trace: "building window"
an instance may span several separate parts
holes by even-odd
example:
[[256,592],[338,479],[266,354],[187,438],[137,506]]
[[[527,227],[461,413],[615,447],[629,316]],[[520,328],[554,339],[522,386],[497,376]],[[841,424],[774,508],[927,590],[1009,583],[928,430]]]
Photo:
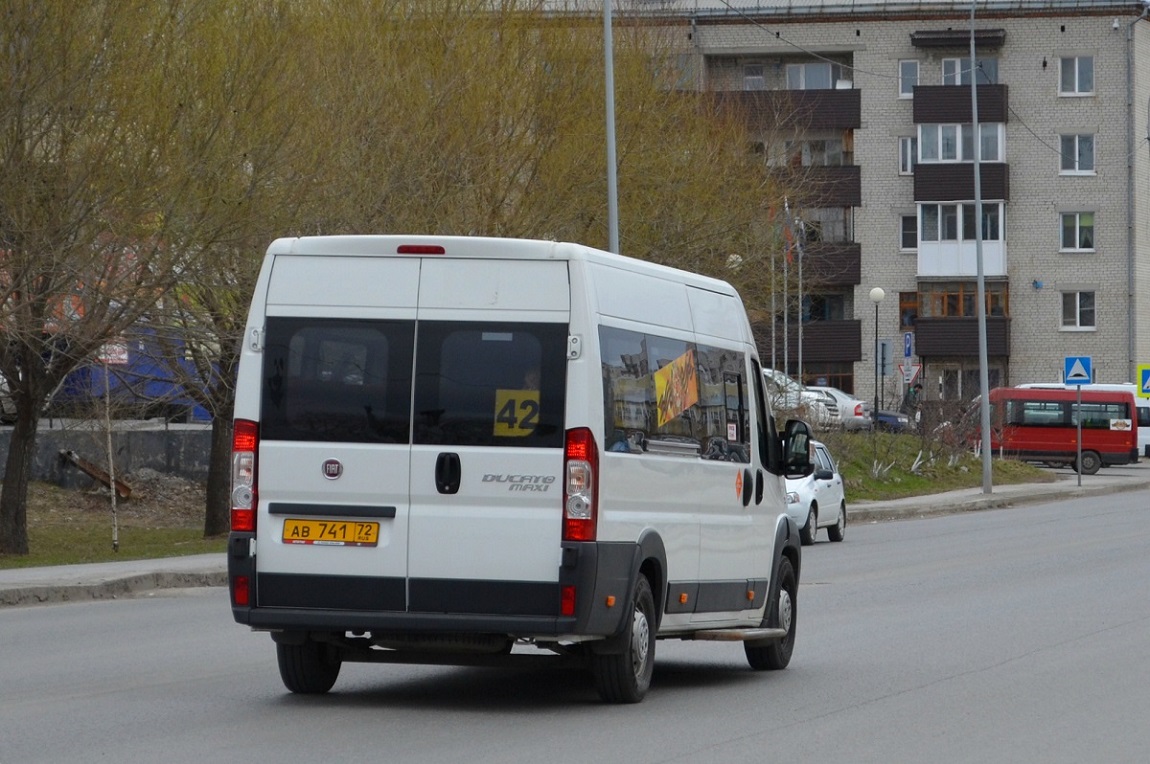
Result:
[[[1002,237],[1001,232],[1000,217],[1002,212],[1001,205],[997,203],[985,203],[983,207],[981,241],[999,241]],[[976,225],[975,205],[970,203],[961,205],[963,240],[971,241],[976,239],[975,223]]]
[[786,68],[787,88],[791,90],[802,90],[833,89],[837,81],[842,79],[842,66],[827,62],[808,62],[799,64],[788,64]]
[[[973,162],[975,158],[973,124],[924,124],[919,126],[919,161],[923,163],[956,162]],[[1000,123],[979,124],[979,142],[980,158],[982,162],[996,162],[1003,161],[1003,144],[1004,126]]]
[[762,64],[749,64],[744,66],[744,91],[750,91],[765,90],[765,85],[764,68]]
[[[916,307],[922,317],[977,317],[977,282],[945,282],[921,284]],[[1009,288],[1006,283],[990,282],[984,284],[987,316],[1009,316]]]
[[917,249],[918,242],[917,238],[918,232],[918,228],[917,215],[912,214],[900,215],[900,249],[907,251],[912,251]]
[[1064,251],[1091,251],[1095,250],[1094,239],[1094,212],[1072,212],[1061,214],[1061,236],[1060,249]]
[[802,319],[804,323],[811,321],[840,321],[846,319],[844,295],[828,294],[808,294],[803,296],[803,312]]
[[[942,85],[970,85],[972,72],[969,58],[951,58],[942,60]],[[976,58],[976,64],[978,77],[976,84],[980,85],[989,84],[997,84],[998,66],[997,58]]]
[[1090,134],[1061,135],[1061,174],[1095,174],[1095,157],[1094,136]]
[[916,136],[905,136],[899,138],[899,173],[903,175],[908,175],[913,174],[915,165],[917,164],[918,152],[918,141]]
[[1091,291],[1062,292],[1062,328],[1068,330],[1091,330],[1095,328],[1095,293]]
[[899,299],[900,323],[900,329],[909,330],[913,330],[918,314],[918,292],[899,292]]
[[1094,61],[1093,56],[1079,56],[1060,58],[1060,83],[1059,94],[1063,96],[1076,96],[1093,94],[1094,88]]
[[919,62],[916,60],[901,60],[899,63],[899,98],[913,98],[914,87],[918,84],[919,70]]
[[[926,242],[953,241],[963,240],[972,242],[975,238],[975,204],[921,204],[921,241]],[[1001,202],[983,203],[982,241],[999,241],[1004,238],[1002,224],[1003,206]]]

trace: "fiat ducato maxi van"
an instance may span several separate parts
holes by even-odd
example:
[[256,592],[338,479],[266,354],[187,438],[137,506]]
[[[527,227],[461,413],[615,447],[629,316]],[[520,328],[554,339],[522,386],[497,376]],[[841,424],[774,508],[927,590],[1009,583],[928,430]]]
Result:
[[549,655],[587,667],[604,701],[638,702],[649,688],[657,639],[741,641],[752,669],[784,669],[794,647],[800,562],[800,533],[785,512],[783,478],[811,472],[807,423],[792,420],[777,433],[748,320],[737,292],[727,283],[570,243],[465,237],[349,236],[279,239],[267,249],[247,321],[236,388],[229,574],[234,619],[273,637],[283,683],[294,693],[323,693],[333,686],[343,661],[487,665]]

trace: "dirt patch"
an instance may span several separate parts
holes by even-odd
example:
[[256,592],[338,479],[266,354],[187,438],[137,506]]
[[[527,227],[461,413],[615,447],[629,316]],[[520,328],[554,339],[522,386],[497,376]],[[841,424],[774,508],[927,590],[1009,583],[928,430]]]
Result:
[[[157,528],[195,528],[203,526],[205,514],[206,486],[200,482],[144,468],[118,477],[132,489],[129,499],[118,498],[116,504],[117,520],[123,525]],[[68,489],[45,483],[34,483],[29,487],[28,518],[30,524],[75,523],[111,517],[111,492],[99,484],[86,488]]]

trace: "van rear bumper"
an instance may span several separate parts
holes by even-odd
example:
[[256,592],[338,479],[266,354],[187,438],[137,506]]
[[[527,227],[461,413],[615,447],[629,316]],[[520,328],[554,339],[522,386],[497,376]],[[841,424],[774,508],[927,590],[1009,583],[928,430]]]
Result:
[[[563,542],[562,559],[555,581],[526,581],[375,578],[275,573],[260,573],[250,551],[252,534],[233,533],[229,543],[228,565],[233,617],[239,623],[266,630],[346,632],[385,631],[418,634],[504,634],[516,637],[609,636],[619,632],[630,609],[605,603],[626,603],[637,571],[638,546],[633,543]],[[237,604],[236,581],[246,577],[249,604]],[[574,594],[574,607],[565,614],[561,608],[566,594]]]

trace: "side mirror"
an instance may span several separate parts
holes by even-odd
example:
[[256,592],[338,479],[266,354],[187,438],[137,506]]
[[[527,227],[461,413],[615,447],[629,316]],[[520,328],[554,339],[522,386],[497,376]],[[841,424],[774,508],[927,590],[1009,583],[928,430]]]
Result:
[[825,469],[816,469],[814,472],[814,477],[818,480],[831,480],[834,478],[834,474],[832,471]]
[[793,478],[810,476],[814,469],[811,458],[811,434],[809,426],[801,420],[788,420],[785,427],[782,446],[783,462],[783,473],[785,477]]

